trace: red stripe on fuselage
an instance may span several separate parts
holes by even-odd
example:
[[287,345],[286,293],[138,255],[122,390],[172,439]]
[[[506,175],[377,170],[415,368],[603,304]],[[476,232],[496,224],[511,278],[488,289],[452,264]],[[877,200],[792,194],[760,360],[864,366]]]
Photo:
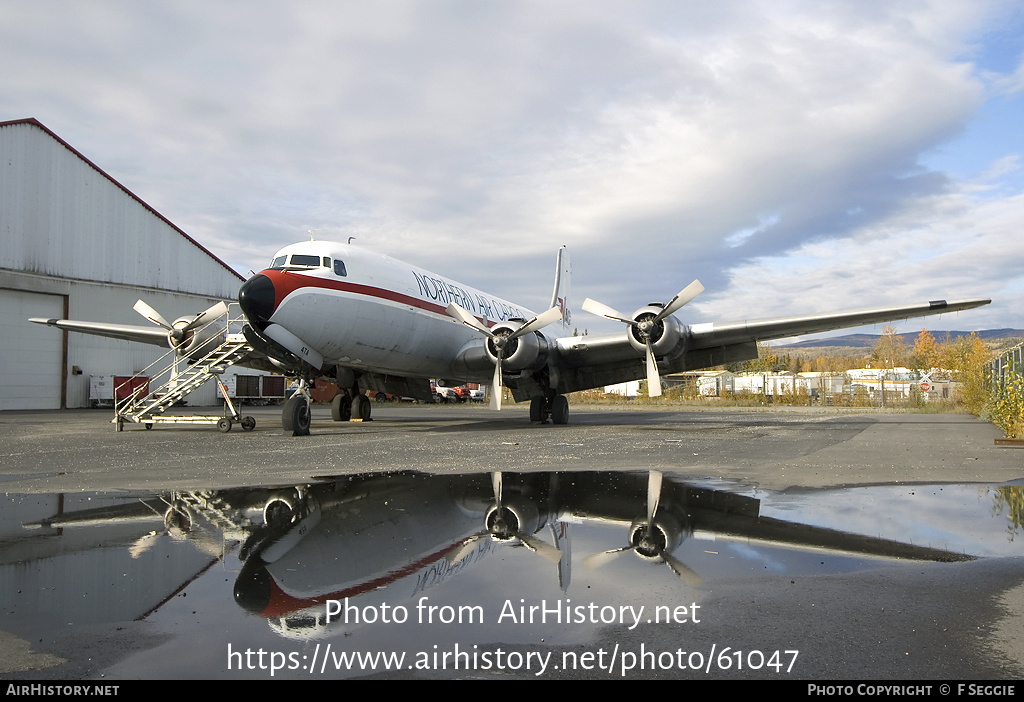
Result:
[[271,595],[269,603],[260,615],[267,618],[283,616],[308,607],[322,605],[329,600],[338,600],[356,596],[385,587],[429,565],[468,540],[479,536],[484,532],[478,532],[471,536],[444,547],[413,562],[407,564],[382,576],[336,592],[307,597],[295,596],[284,591],[273,576],[271,576]]
[[[348,282],[309,276],[290,271],[268,269],[260,273],[272,281],[275,292],[274,312],[276,312],[285,298],[292,293],[303,288],[312,288],[334,290],[384,299],[418,308],[447,317],[447,307],[388,289]],[[486,323],[488,327],[493,326],[495,322],[487,319]]]
[[275,297],[275,312],[286,297],[297,290],[304,288],[314,288],[334,290],[384,299],[416,307],[441,314],[445,314],[446,307],[390,290],[372,286],[308,276],[294,272],[281,270],[264,270],[261,274],[266,276],[274,283]]

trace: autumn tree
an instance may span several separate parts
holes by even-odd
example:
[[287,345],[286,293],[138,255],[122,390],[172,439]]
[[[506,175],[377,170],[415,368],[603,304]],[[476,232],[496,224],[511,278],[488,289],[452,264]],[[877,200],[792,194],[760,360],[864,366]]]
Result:
[[872,360],[884,368],[893,368],[905,366],[908,361],[906,345],[894,326],[886,325],[882,330],[882,334],[878,341],[872,354]]
[[939,365],[951,371],[955,380],[961,383],[961,399],[970,411],[977,413],[982,410],[988,398],[989,392],[988,384],[985,382],[984,367],[989,358],[989,352],[977,334],[972,332],[970,336],[961,336],[954,341],[949,339],[940,346],[938,357]]
[[923,329],[915,341],[914,348],[910,361],[913,368],[924,370],[939,367],[940,348],[934,337],[927,329]]

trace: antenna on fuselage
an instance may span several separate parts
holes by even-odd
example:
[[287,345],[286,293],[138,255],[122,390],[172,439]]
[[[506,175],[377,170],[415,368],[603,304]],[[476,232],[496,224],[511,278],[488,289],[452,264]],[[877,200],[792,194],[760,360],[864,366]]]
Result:
[[347,242],[348,244],[352,244],[350,243],[357,237],[353,236],[349,236]]
[[315,241],[314,235],[313,237],[314,232],[323,231],[325,230],[323,229],[310,229],[306,231],[309,233],[311,241]]

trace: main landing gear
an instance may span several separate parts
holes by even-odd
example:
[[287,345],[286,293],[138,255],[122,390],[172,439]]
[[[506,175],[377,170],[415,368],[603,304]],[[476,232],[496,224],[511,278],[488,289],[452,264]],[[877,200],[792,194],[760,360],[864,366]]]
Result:
[[332,402],[332,420],[337,421],[369,421],[371,417],[371,402],[367,396],[358,392],[354,395],[346,391],[335,396]]
[[[282,425],[284,433],[296,436],[309,435],[311,422],[310,399],[307,381],[300,380],[298,388],[292,398],[285,403],[282,414]],[[370,398],[360,392],[358,387],[355,383],[351,388],[336,395],[332,402],[332,420],[337,421],[369,421],[371,417],[372,405]]]
[[556,425],[564,425],[568,423],[569,407],[567,398],[560,394],[549,394],[551,395],[538,396],[531,399],[530,410],[530,421],[545,423],[549,421]]

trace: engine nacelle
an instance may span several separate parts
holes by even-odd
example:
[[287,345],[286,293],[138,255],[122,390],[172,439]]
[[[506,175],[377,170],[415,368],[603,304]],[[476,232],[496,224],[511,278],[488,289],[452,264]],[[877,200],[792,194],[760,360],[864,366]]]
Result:
[[174,535],[182,535],[191,532],[193,521],[193,515],[187,506],[183,503],[175,501],[173,505],[169,506],[164,515],[164,524],[167,531]]
[[[547,352],[547,345],[544,341],[544,337],[535,331],[507,342],[504,350],[502,368],[509,371],[518,371],[542,366],[546,360]],[[497,336],[509,336],[520,328],[524,322],[498,323],[490,331]],[[498,353],[493,339],[487,339],[486,350],[493,363],[498,359]]]
[[280,529],[289,526],[305,515],[307,510],[302,497],[296,488],[285,488],[276,491],[267,497],[263,510],[263,521],[268,527]]
[[628,338],[631,345],[639,352],[646,353],[646,342],[645,337],[649,335],[652,343],[654,354],[659,357],[670,353],[676,349],[684,333],[685,327],[674,317],[670,315],[653,325],[645,324],[655,318],[663,310],[663,305],[656,303],[651,304],[634,312],[632,319],[640,324],[640,328],[631,324],[628,328]]
[[504,500],[500,509],[496,504],[492,504],[485,515],[485,527],[494,539],[501,541],[507,541],[513,538],[518,534],[533,534],[541,527],[538,507],[533,502],[520,496],[514,496],[509,499]]
[[172,330],[168,332],[168,343],[178,354],[191,360],[196,360],[209,353],[222,343],[226,339],[227,327],[225,317],[218,318],[205,325],[182,332],[196,317],[186,317],[177,318],[172,325]]
[[646,515],[640,516],[633,520],[629,532],[629,542],[638,556],[647,560],[661,560],[661,553],[666,552],[671,553],[681,542],[686,535],[680,523],[670,514],[659,513],[655,518],[652,525],[648,525]]

